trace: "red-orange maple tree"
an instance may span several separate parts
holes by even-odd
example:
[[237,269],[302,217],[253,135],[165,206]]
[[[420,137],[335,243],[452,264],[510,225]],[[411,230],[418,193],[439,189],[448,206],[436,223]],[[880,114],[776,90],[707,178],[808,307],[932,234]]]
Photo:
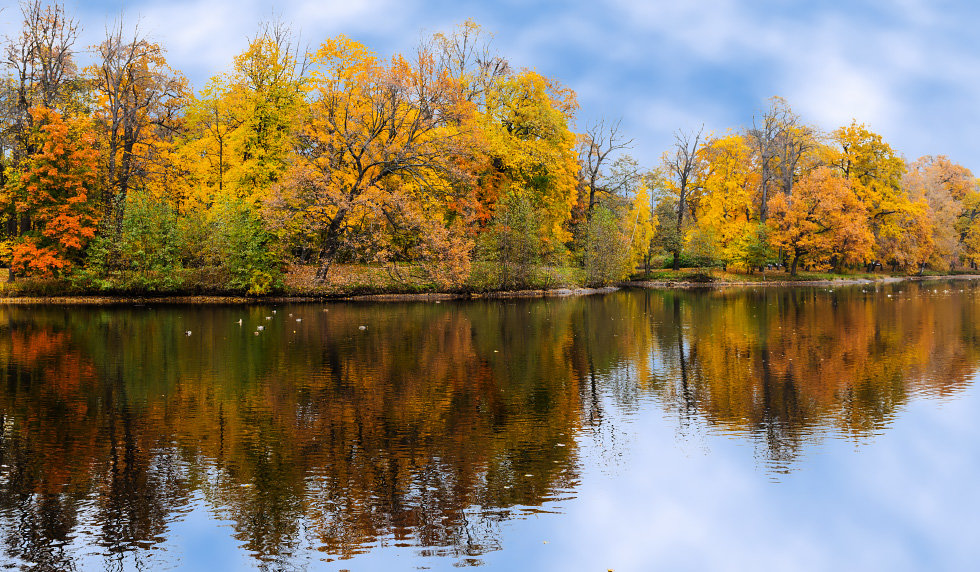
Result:
[[95,236],[98,220],[97,210],[93,198],[96,181],[97,157],[92,133],[83,119],[65,118],[51,108],[35,107],[30,110],[33,127],[32,138],[36,151],[26,159],[16,191],[15,207],[18,213],[30,213],[30,222],[27,229],[12,249],[12,267],[15,272],[31,276],[50,277],[70,271],[74,262],[79,259],[87,242]]

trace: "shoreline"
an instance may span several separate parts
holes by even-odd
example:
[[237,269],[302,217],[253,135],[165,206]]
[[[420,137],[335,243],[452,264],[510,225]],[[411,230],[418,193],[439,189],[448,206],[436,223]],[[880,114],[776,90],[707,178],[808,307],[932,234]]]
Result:
[[468,293],[455,293],[451,292],[370,294],[343,296],[270,296],[260,297],[209,295],[173,296],[107,296],[87,295],[0,297],[0,305],[86,305],[95,306],[164,304],[171,305],[244,305],[343,302],[393,302],[536,298],[558,298],[610,293],[621,289],[618,285],[599,288],[567,288]]
[[843,278],[812,280],[777,280],[743,281],[691,282],[675,281],[631,281],[622,284],[627,287],[655,289],[684,289],[707,288],[744,287],[760,286],[764,287],[807,286],[841,286],[896,283],[905,282],[939,280],[980,280],[980,274],[962,275],[912,276],[883,276],[875,279],[861,278]]
[[164,304],[169,305],[244,305],[343,302],[381,302],[440,301],[499,299],[563,298],[604,294],[630,288],[672,290],[742,288],[748,287],[841,286],[893,283],[936,280],[980,280],[980,274],[964,275],[918,276],[885,276],[874,279],[861,278],[847,279],[735,281],[703,282],[663,281],[626,281],[613,286],[594,288],[585,287],[484,292],[389,293],[352,295],[290,295],[257,297],[221,295],[125,296],[74,295],[60,296],[22,296],[0,297],[0,305],[79,305],[96,306]]

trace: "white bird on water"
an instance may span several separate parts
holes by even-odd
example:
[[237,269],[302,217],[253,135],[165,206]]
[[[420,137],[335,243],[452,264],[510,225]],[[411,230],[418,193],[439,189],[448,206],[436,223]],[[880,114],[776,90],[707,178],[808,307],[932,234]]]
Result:
[[185,336],[191,336],[192,332],[189,330],[188,330],[184,332]]
[[243,323],[243,320],[240,318],[237,322],[237,323],[240,327]]
[[262,331],[264,330],[264,326],[260,326],[262,325],[258,326],[257,325],[257,329],[258,331]]

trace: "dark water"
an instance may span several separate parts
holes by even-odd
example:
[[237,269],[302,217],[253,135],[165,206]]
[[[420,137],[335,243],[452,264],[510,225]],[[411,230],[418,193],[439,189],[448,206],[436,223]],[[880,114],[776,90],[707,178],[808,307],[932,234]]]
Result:
[[965,281],[854,287],[704,291],[629,291],[587,298],[446,303],[297,305],[273,307],[0,307],[0,561],[15,569],[222,570],[238,568],[356,570],[448,569],[475,564],[499,570],[802,569],[978,569],[980,524],[980,402],[974,382],[980,362],[980,288]]

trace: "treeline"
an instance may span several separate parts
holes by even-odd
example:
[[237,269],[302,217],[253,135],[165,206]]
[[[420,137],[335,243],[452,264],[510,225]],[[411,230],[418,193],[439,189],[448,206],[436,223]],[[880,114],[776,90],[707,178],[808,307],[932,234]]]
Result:
[[660,191],[654,211],[660,223],[654,243],[672,254],[675,270],[684,258],[693,265],[724,265],[750,271],[768,266],[785,266],[794,276],[800,267],[840,272],[848,268],[904,270],[919,273],[928,267],[942,272],[966,265],[975,268],[980,257],[980,189],[971,171],[943,156],[927,156],[908,163],[879,135],[857,121],[826,134],[807,124],[776,96],[768,109],[754,118],[751,127],[701,139],[703,134],[678,132],[674,148],[664,155],[663,164],[650,178]]
[[156,289],[199,285],[264,293],[281,286],[284,269],[291,263],[317,264],[316,281],[323,282],[336,262],[408,263],[443,288],[461,285],[470,277],[476,259],[486,287],[513,287],[529,282],[541,265],[580,264],[596,283],[623,276],[649,241],[649,201],[638,192],[639,172],[630,172],[621,189],[602,198],[595,188],[584,205],[578,136],[571,130],[577,105],[574,92],[531,70],[515,70],[490,48],[490,38],[472,21],[422,41],[412,54],[382,58],[347,37],[330,38],[309,54],[282,23],[263,24],[226,74],[213,77],[198,93],[166,62],[164,49],[118,23],[103,42],[91,48],[95,62],[80,69],[76,62],[78,27],[60,4],[45,5],[38,0],[23,5],[23,33],[8,40],[3,95],[3,255],[16,275],[67,278],[87,288]]
[[315,283],[325,283],[334,264],[356,262],[388,266],[395,277],[413,271],[440,288],[515,288],[549,281],[557,268],[576,268],[582,282],[600,284],[624,278],[642,262],[648,267],[662,251],[671,254],[675,265],[754,267],[777,263],[841,268],[878,261],[907,269],[973,263],[976,184],[968,171],[939,157],[906,165],[879,136],[856,124],[824,136],[803,123],[779,100],[749,129],[714,138],[679,134],[677,148],[652,169],[644,169],[626,153],[631,143],[615,123],[601,122],[575,133],[576,97],[570,89],[530,69],[516,70],[492,48],[491,38],[472,21],[425,39],[409,54],[383,58],[343,35],[308,51],[282,22],[263,23],[228,70],[196,91],[166,61],[164,48],[119,21],[91,51],[91,64],[79,68],[78,25],[60,4],[22,3],[23,29],[6,41],[0,123],[0,257],[14,275],[59,278],[86,290],[238,290],[259,294],[279,289],[290,265],[316,265]]

